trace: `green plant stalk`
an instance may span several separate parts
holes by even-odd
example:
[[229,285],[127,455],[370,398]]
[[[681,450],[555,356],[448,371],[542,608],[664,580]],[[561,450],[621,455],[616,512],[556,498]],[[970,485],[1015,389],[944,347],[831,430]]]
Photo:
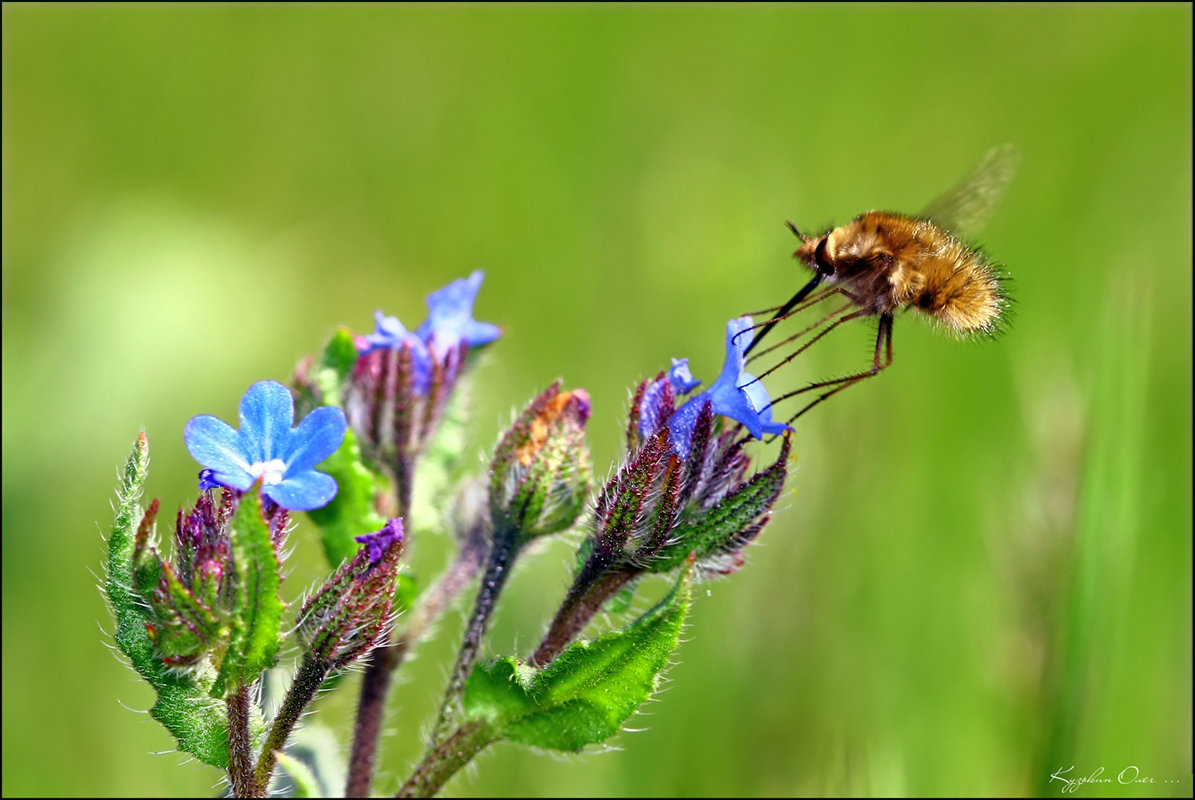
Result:
[[284,747],[290,735],[306,708],[313,699],[329,673],[331,665],[323,661],[305,660],[298,670],[282,705],[276,714],[254,771],[254,783],[264,791],[268,787],[277,759],[277,755]]
[[233,797],[265,797],[264,786],[259,786],[254,779],[249,725],[250,711],[250,703],[247,685],[241,685],[226,698],[230,739],[230,750],[228,771]]
[[447,781],[466,765],[482,750],[498,738],[491,726],[481,721],[471,721],[459,727],[439,744],[430,750],[395,796],[400,798],[431,797],[438,793]]
[[460,549],[455,560],[437,582],[421,598],[410,623],[392,644],[381,646],[375,650],[364,677],[359,702],[345,793],[346,797],[369,797],[386,697],[393,673],[464,588],[480,570],[485,557],[487,548],[484,541],[476,537]]
[[466,629],[433,731],[432,742],[437,742],[447,722],[454,703],[459,699],[474,663],[500,594],[509,576],[510,569],[519,551],[519,531],[509,530],[498,534],[479,588],[472,615]]
[[578,576],[551,624],[541,643],[531,658],[531,665],[542,668],[555,659],[580,633],[606,602],[625,586],[636,575],[622,571],[614,571],[591,584],[586,575]]

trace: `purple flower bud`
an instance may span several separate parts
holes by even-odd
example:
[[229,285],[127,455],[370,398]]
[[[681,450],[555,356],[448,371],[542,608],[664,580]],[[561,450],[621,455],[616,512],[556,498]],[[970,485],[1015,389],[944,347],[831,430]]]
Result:
[[403,541],[403,526],[400,519],[393,518],[380,531],[355,537],[363,546],[351,560],[347,560],[304,604],[300,612],[297,633],[308,659],[322,663],[329,669],[341,668],[372,649],[381,639],[391,621]]
[[[206,657],[216,657],[226,649],[235,614],[236,592],[228,578],[234,573],[231,551],[231,524],[242,494],[226,488],[220,495],[204,491],[189,511],[179,510],[174,529],[174,553],[171,561],[163,561],[150,541],[153,517],[159,505],[154,501],[138,529],[134,559],[137,590],[149,608],[150,620],[147,625],[157,658],[172,669],[201,668]],[[263,520],[269,532],[276,563],[280,563],[289,515],[285,509],[274,505]]]
[[383,557],[393,544],[403,542],[404,530],[401,518],[391,518],[383,528],[376,532],[355,537],[355,541],[367,546],[368,559],[371,564],[377,564]]

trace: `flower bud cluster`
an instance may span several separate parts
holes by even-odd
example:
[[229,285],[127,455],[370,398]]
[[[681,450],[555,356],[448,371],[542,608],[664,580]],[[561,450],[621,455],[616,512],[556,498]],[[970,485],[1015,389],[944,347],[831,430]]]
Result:
[[[177,668],[199,668],[205,657],[218,658],[226,647],[236,609],[230,541],[230,525],[242,493],[225,489],[218,499],[213,491],[203,491],[190,512],[179,511],[174,530],[174,552],[172,561],[162,560],[152,542],[152,530],[159,506],[155,499],[146,512],[136,534],[134,556],[134,578],[137,592],[148,604],[151,618],[146,627],[158,658],[167,666]],[[276,566],[280,569],[289,517],[287,510],[271,503],[264,510],[263,522],[268,526]]]
[[684,361],[674,361],[672,369],[640,384],[633,397],[627,432],[627,453],[621,467],[601,492],[595,505],[591,535],[581,547],[577,577],[533,661],[545,665],[572,639],[611,597],[644,574],[671,572],[694,554],[697,568],[706,573],[729,574],[743,565],[742,549],[763,530],[786,477],[790,442],[786,434],[776,461],[748,479],[751,460],[743,448],[752,435],[785,431],[788,427],[771,422],[765,390],[742,370],[742,351],[749,343],[749,320],[732,320],[727,329],[727,366],[713,387],[681,402],[700,382],[693,380]]
[[426,449],[465,368],[471,349],[487,344],[501,335],[497,326],[472,320],[472,307],[483,277],[479,270],[466,279],[456,281],[428,296],[429,317],[412,333],[396,319],[377,311],[375,332],[357,340],[359,356],[351,369],[343,395],[348,421],[370,459],[390,472],[398,490],[400,515],[409,511],[412,479],[416,460]]

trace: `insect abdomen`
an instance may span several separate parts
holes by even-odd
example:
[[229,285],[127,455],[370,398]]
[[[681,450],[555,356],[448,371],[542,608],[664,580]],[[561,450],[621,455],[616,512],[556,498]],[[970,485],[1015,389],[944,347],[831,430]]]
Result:
[[910,305],[959,335],[994,333],[1008,302],[1001,290],[999,277],[981,253],[953,240],[949,246],[927,258],[922,265],[924,283],[920,290],[910,301]]

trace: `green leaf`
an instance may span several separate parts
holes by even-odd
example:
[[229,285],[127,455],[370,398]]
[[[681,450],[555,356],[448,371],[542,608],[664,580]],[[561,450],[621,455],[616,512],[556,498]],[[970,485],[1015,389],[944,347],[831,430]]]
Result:
[[330,566],[334,569],[357,552],[360,545],[354,541],[354,537],[381,529],[388,521],[376,511],[375,501],[377,497],[390,491],[386,481],[363,463],[359,442],[352,430],[346,430],[345,438],[339,449],[319,466],[320,471],[330,474],[338,482],[338,491],[332,502],[321,508],[308,512],[308,517],[320,527],[323,547]]
[[192,662],[211,650],[226,632],[213,611],[195,598],[191,591],[183,584],[169,563],[161,563],[161,574],[164,578],[164,591],[155,592],[150,601],[152,609],[157,613],[158,628],[155,643],[158,655],[165,661],[179,664]]
[[315,376],[316,383],[322,393],[323,403],[330,405],[343,406],[343,388],[359,356],[351,331],[342,327],[336,331],[325,346],[321,359],[320,369]]
[[322,792],[318,780],[310,768],[303,762],[282,752],[277,752],[276,757],[279,765],[285,769],[293,784],[293,792],[290,796],[297,798],[308,798],[325,796]]
[[262,671],[274,665],[280,644],[281,622],[285,606],[280,597],[281,575],[269,528],[263,518],[259,491],[256,486],[243,495],[230,525],[230,552],[235,595],[231,615],[233,631],[212,694],[218,697],[257,680]]
[[284,767],[291,782],[294,786],[291,796],[282,780],[276,780],[270,796],[319,797],[338,797],[345,789],[347,769],[341,743],[331,730],[316,721],[300,726],[289,738],[285,752],[278,755],[278,763]]
[[143,514],[139,504],[147,475],[149,456],[146,435],[142,433],[133,447],[126,465],[118,495],[116,518],[108,542],[108,559],[105,589],[117,623],[115,640],[136,671],[157,691],[157,700],[151,710],[151,716],[164,725],[177,740],[180,749],[213,766],[226,769],[228,762],[228,729],[223,704],[209,695],[211,671],[181,672],[168,670],[154,657],[154,647],[146,627],[149,617],[147,605],[132,589],[133,576],[134,534]]
[[656,689],[659,675],[676,647],[691,599],[691,568],[684,571],[671,593],[657,606],[624,629],[608,633],[591,642],[575,642],[542,671],[508,657],[477,667],[466,685],[464,704],[468,718],[486,724],[499,736],[515,742],[546,749],[575,752],[587,745],[601,742],[618,732],[624,722]]

